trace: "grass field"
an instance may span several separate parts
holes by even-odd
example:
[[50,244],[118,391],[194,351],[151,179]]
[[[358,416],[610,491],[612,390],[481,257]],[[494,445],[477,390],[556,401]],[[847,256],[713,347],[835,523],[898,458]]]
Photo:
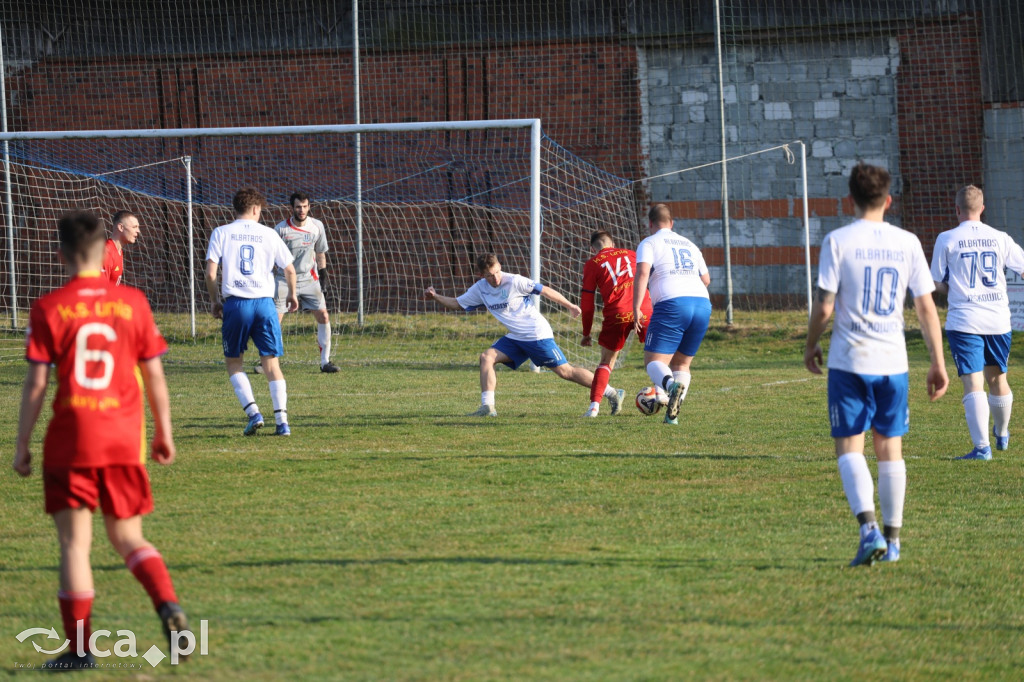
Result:
[[[166,661],[155,668],[90,674],[92,678],[145,679],[174,673],[198,679],[486,680],[723,679],[1019,679],[1024,677],[1024,539],[1020,530],[1024,509],[1024,432],[1018,410],[1010,429],[1022,439],[990,463],[951,461],[969,449],[958,384],[939,403],[928,403],[924,387],[926,356],[920,336],[910,331],[912,430],[904,442],[909,480],[901,563],[850,570],[858,533],[839,483],[827,427],[824,381],[802,368],[803,313],[750,315],[735,328],[713,327],[698,359],[678,428],[629,408],[620,416],[583,421],[587,392],[548,373],[500,372],[496,420],[461,417],[478,405],[477,373],[471,365],[485,341],[454,343],[449,353],[467,366],[434,370],[345,364],[341,375],[322,375],[306,364],[286,365],[293,437],[241,437],[243,418],[220,365],[195,362],[197,353],[216,359],[216,348],[174,348],[168,370],[180,460],[168,468],[150,465],[157,507],[146,521],[147,534],[167,558],[180,596],[194,623],[209,621],[209,652],[174,670]],[[28,627],[61,627],[55,598],[57,555],[53,524],[43,513],[40,476],[21,481],[6,464],[0,483],[0,665],[5,671],[46,658],[14,637]],[[135,631],[140,655],[162,638],[146,597],[96,527],[93,556],[97,594],[93,627]],[[0,364],[3,416],[0,428],[12,454],[23,365]],[[637,349],[611,380],[632,394],[648,383]],[[1022,346],[1019,338],[1011,359],[1011,385],[1019,384]],[[258,399],[269,409],[266,383],[253,376]],[[337,351],[352,360],[342,336]]]

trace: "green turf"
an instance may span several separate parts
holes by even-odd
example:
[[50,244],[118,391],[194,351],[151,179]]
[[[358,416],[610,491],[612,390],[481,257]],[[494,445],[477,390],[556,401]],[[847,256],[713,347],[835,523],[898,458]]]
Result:
[[[474,359],[485,340],[452,340],[452,369],[427,369],[346,365],[340,375],[323,375],[307,364],[286,365],[293,437],[241,437],[244,421],[213,348],[175,348],[168,369],[180,461],[169,467],[150,466],[158,509],[146,519],[147,535],[166,556],[182,600],[193,621],[209,620],[209,656],[196,657],[177,673],[204,679],[484,680],[729,679],[1020,679],[1024,674],[1024,579],[1022,440],[988,463],[951,461],[970,448],[956,384],[940,403],[928,403],[924,389],[925,353],[919,336],[910,332],[912,426],[905,443],[909,480],[901,563],[849,570],[858,533],[839,484],[825,411],[825,381],[802,368],[803,314],[763,314],[733,329],[715,325],[695,363],[692,387],[675,429],[630,407],[618,418],[579,419],[588,402],[585,390],[545,373],[499,373],[496,420],[462,417],[479,405]],[[39,474],[25,482],[8,470],[0,479],[0,667],[44,659],[13,636],[25,628],[58,626],[56,550],[53,526],[43,513]],[[94,626],[136,631],[140,654],[161,638],[144,592],[124,569],[97,525],[93,554],[97,595]],[[22,365],[0,364],[5,442],[13,444]],[[648,382],[636,351],[611,382],[633,394]],[[266,383],[253,375],[257,397],[270,413]],[[174,672],[166,662],[144,673],[152,678]],[[351,351],[343,335],[336,344],[342,358]],[[1020,338],[1011,365],[1020,367]],[[133,679],[119,670],[109,679]]]

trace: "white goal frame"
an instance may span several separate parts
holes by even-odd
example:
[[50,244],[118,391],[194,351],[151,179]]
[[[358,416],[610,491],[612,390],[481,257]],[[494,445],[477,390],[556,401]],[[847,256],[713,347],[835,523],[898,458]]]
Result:
[[[541,276],[540,244],[542,220],[541,211],[541,119],[528,119],[499,119],[495,120],[284,126],[114,130],[84,130],[0,132],[0,140],[3,144],[3,154],[8,248],[10,260],[10,274],[12,325],[16,327],[18,303],[12,200],[9,142],[18,141],[80,139],[117,139],[268,136],[430,131],[461,131],[491,129],[530,129],[530,277],[537,282]],[[362,327],[364,320],[363,239],[361,220],[357,220],[356,244],[358,323]],[[357,213],[361,214],[361,161],[357,156],[355,172],[357,192],[356,201]],[[190,274],[192,331],[195,335],[195,288],[193,267]],[[191,210],[188,210],[188,226],[190,257],[194,264],[194,239]],[[187,191],[191,200],[192,182],[189,175]]]

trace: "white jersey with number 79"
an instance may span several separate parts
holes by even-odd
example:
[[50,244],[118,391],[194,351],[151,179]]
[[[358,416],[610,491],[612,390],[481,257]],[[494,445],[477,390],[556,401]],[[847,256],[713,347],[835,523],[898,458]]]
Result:
[[931,293],[935,288],[919,239],[916,235],[888,223],[859,220],[850,225],[830,232],[824,239],[820,252],[818,286],[821,290],[836,293],[835,316],[828,358],[828,368],[866,375],[893,375],[908,372],[908,364],[904,333],[904,303],[908,287],[914,298]]

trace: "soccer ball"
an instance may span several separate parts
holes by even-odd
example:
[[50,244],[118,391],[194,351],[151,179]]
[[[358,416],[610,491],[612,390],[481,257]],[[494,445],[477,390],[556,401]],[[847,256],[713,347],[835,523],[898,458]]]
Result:
[[659,398],[657,389],[653,386],[649,386],[640,390],[636,397],[636,407],[643,415],[652,415],[660,410],[662,405]]

